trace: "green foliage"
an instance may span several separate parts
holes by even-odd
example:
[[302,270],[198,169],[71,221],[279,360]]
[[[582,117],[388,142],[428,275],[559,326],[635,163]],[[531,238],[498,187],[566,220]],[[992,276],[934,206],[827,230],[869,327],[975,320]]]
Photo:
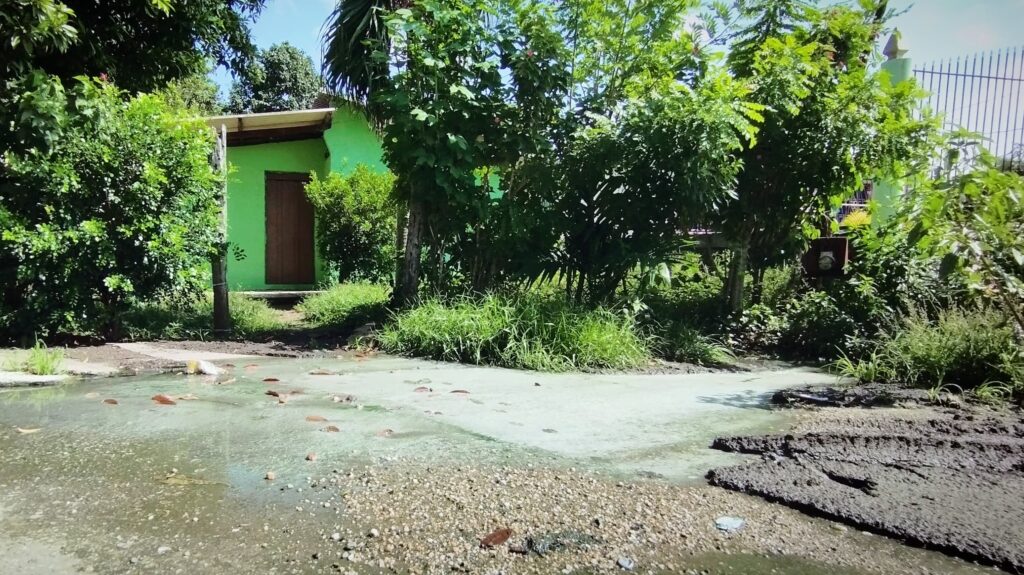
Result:
[[17,353],[14,358],[4,363],[3,369],[10,371],[22,371],[36,375],[54,375],[60,373],[65,351],[61,348],[50,349],[44,343],[37,341],[35,345],[25,353]]
[[[173,300],[159,300],[136,304],[123,314],[123,332],[125,339],[137,341],[168,340],[209,340],[212,336],[213,299],[209,294],[195,299]],[[232,337],[239,339],[254,339],[269,336],[282,331],[289,327],[264,300],[231,293],[229,297],[229,305],[233,327]]]
[[228,108],[232,113],[256,113],[307,109],[312,107],[322,88],[322,83],[314,68],[310,56],[284,41],[258,53],[255,66],[233,84],[229,97]]
[[360,163],[347,177],[334,172],[322,179],[313,172],[305,190],[317,214],[316,240],[319,252],[342,283],[355,280],[384,281],[393,277],[396,259],[394,236],[396,228],[397,205],[394,196],[395,176],[389,172],[377,172]]
[[159,92],[170,106],[185,109],[201,116],[211,116],[223,113],[224,107],[220,100],[219,87],[210,77],[210,67],[188,76],[171,81]]
[[4,292],[0,311],[0,333],[14,337],[63,333],[97,333],[116,335],[119,313],[135,300],[195,291],[206,282],[205,268],[215,239],[219,182],[207,163],[212,138],[202,121],[181,118],[158,97],[144,94],[128,100],[112,86],[85,82],[68,94],[56,84],[44,82],[45,94],[25,94],[26,98],[46,99],[46,107],[61,131],[46,150],[32,148],[19,153],[10,150],[3,158],[4,171],[0,177],[0,280]]
[[588,310],[569,305],[560,300],[527,296],[511,297],[490,295],[479,299],[462,298],[449,302],[430,300],[415,308],[397,313],[377,336],[381,347],[389,352],[429,357],[442,360],[551,371],[637,368],[646,364],[649,358],[648,343],[640,334],[633,317],[600,309]]
[[986,386],[982,392],[996,392],[992,385],[1006,386],[1018,394],[1024,393],[1024,355],[1012,328],[1001,314],[990,311],[968,311],[961,309],[948,309],[939,313],[936,319],[932,320],[921,314],[913,314],[906,317],[900,328],[881,338],[868,355],[858,360],[846,358],[837,365],[841,373],[867,381],[903,384],[926,388],[949,385],[968,390]]
[[202,69],[207,58],[238,72],[247,70],[254,51],[250,39],[249,22],[258,15],[266,0],[190,0],[186,3],[146,0],[0,0],[0,29],[4,30],[4,45],[0,49],[0,66],[16,67],[22,75],[33,69],[57,76],[67,86],[78,76],[107,76],[119,86],[132,92],[158,89],[171,80],[185,77]]
[[652,336],[652,345],[655,355],[667,360],[713,366],[729,365],[736,357],[728,347],[703,334],[694,328],[678,322],[673,322],[658,327]]
[[305,298],[297,307],[307,323],[318,326],[350,327],[371,321],[377,321],[385,318],[391,290],[386,285],[365,283],[345,283],[333,285],[325,291]]
[[808,291],[790,303],[785,312],[786,324],[778,343],[781,354],[785,357],[813,360],[830,360],[836,357],[846,348],[849,341],[860,334],[859,324],[841,309],[839,304],[825,293],[818,291]]
[[970,289],[982,298],[997,305],[1009,317],[1014,318],[1019,329],[1024,333],[1024,197],[1024,176],[1001,170],[996,159],[983,151],[966,171],[947,180],[935,180],[917,187],[907,201],[903,222],[909,230],[909,241],[926,254],[942,262],[942,272],[961,276]]

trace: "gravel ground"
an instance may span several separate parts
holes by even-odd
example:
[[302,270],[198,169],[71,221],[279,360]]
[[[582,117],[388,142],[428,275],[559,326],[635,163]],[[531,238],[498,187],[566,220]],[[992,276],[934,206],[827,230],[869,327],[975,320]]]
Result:
[[762,455],[758,460],[740,466],[713,470],[707,475],[711,484],[763,497],[804,511],[921,546],[1002,568],[1012,573],[1024,573],[1024,419],[1019,412],[916,409],[858,409],[828,408],[818,413],[792,435],[718,438],[713,447],[728,451]]

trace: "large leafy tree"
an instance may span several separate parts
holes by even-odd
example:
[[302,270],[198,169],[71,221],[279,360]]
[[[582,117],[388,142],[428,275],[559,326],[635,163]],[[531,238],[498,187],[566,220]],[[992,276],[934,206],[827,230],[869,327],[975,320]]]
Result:
[[816,234],[835,208],[862,186],[866,177],[897,176],[930,150],[931,122],[915,116],[917,92],[911,80],[895,86],[884,72],[878,71],[876,43],[887,15],[885,2],[864,2],[857,8],[834,6],[819,10],[810,3],[785,0],[759,0],[761,18],[753,21],[733,38],[738,49],[731,53],[729,63],[735,76],[753,86],[752,99],[766,108],[765,119],[755,145],[742,151],[743,168],[738,177],[734,199],[718,213],[715,225],[734,246],[726,297],[733,312],[742,308],[745,276],[752,256],[760,264],[795,255],[805,236]]
[[[187,76],[203,68],[207,59],[236,71],[246,70],[254,54],[248,23],[260,13],[265,0],[190,0],[186,2],[161,0],[0,0],[0,17],[4,22],[5,36],[9,22],[20,38],[34,29],[42,34],[22,45],[4,43],[0,56],[8,56],[12,51],[18,65],[39,70],[67,81],[77,76],[107,76],[120,87],[132,91],[145,91],[159,88],[171,80]],[[46,30],[51,30],[64,36],[60,41],[47,41]],[[74,49],[68,50],[68,42],[74,42]],[[12,59],[2,58],[9,66]]]
[[229,98],[228,109],[235,113],[264,112],[305,109],[310,108],[321,91],[322,83],[314,68],[311,58],[300,49],[286,43],[276,44],[258,54],[257,61],[253,69],[247,74],[240,77],[233,85]]
[[223,113],[224,105],[220,98],[219,87],[210,77],[208,68],[198,72],[169,82],[160,92],[171,106],[186,109],[198,114],[208,116]]

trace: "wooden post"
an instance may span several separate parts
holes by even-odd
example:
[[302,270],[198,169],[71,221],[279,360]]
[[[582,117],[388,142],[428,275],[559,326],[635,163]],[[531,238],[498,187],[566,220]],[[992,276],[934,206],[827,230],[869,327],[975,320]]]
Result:
[[220,196],[220,210],[221,214],[216,251],[212,259],[213,299],[213,332],[215,337],[223,338],[231,334],[232,328],[229,305],[227,273],[227,150],[226,128],[222,123],[217,140],[217,150],[215,154],[216,168],[224,179]]

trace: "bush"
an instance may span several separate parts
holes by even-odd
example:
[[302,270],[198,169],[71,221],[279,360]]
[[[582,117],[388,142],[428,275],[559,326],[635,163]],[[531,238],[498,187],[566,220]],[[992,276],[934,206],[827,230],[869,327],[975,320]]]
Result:
[[847,346],[848,342],[860,333],[859,326],[828,294],[818,291],[808,291],[794,299],[786,309],[786,321],[778,342],[780,356],[792,358],[811,360],[833,359],[839,356]]
[[725,346],[706,336],[696,329],[679,322],[657,327],[652,338],[653,351],[657,356],[670,361],[686,362],[701,365],[726,365],[736,358],[734,354]]
[[843,374],[866,381],[903,384],[921,387],[955,386],[966,391],[995,384],[1007,385],[1019,394],[1024,393],[1024,354],[1011,326],[1003,316],[991,311],[969,312],[957,308],[939,312],[937,319],[931,320],[921,314],[910,314],[899,328],[874,344],[870,353],[859,359],[845,358],[836,364]]
[[83,83],[78,93],[48,92],[49,111],[57,116],[59,131],[49,146],[4,154],[0,174],[0,280],[3,291],[0,307],[0,336],[24,338],[30,335],[79,334],[97,333],[116,337],[120,315],[135,301],[195,292],[208,282],[208,263],[217,233],[219,180],[207,164],[213,136],[201,120],[187,119],[170,110],[159,97],[144,94],[128,99],[111,85]]
[[478,299],[462,298],[447,302],[436,300],[427,301],[418,307],[396,314],[378,335],[379,344],[386,351],[441,360],[551,371],[636,368],[645,364],[650,356],[648,345],[632,316],[613,313],[604,309],[588,310],[570,305],[561,300],[526,296],[513,297],[491,295]]
[[320,252],[340,282],[363,280],[374,282],[387,281],[393,277],[396,264],[395,242],[397,207],[393,194],[395,176],[389,172],[376,172],[360,163],[350,175],[344,176],[333,172],[324,179],[312,174],[305,191],[317,213],[316,241]]
[[[182,301],[161,301],[136,305],[124,314],[124,332],[126,339],[139,341],[158,340],[206,340],[212,337],[213,302],[211,295],[199,299]],[[250,339],[278,332],[288,327],[264,300],[231,293],[229,304],[233,326],[233,338]]]
[[732,347],[750,352],[769,353],[777,353],[780,340],[784,331],[788,329],[788,325],[786,317],[767,305],[761,304],[756,304],[747,308],[740,317],[727,326],[728,336],[728,342]]
[[347,327],[384,318],[386,309],[390,296],[390,287],[377,284],[355,283],[353,284],[338,284],[321,293],[307,297],[297,307],[308,323],[321,326]]

